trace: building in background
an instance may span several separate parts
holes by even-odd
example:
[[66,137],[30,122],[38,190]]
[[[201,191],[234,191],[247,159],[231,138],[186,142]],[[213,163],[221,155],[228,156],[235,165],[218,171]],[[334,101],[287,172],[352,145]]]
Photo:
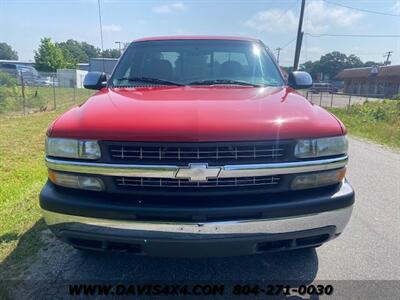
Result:
[[76,67],[78,70],[89,71],[89,63],[78,63]]
[[13,64],[22,65],[33,67],[35,66],[35,62],[33,61],[29,61],[13,60],[0,60],[0,64],[5,63]]
[[391,66],[378,66],[359,68],[346,69],[340,72],[335,78],[335,79],[344,81],[344,93],[374,97],[391,97],[400,93],[400,65],[393,65]]
[[84,88],[83,84],[84,80],[85,77],[88,72],[83,70],[67,69],[58,69],[57,72],[57,83],[58,87],[77,88]]
[[115,66],[118,61],[118,59],[110,58],[90,58],[89,61],[89,70],[87,71],[92,71],[105,72],[109,76],[112,72]]

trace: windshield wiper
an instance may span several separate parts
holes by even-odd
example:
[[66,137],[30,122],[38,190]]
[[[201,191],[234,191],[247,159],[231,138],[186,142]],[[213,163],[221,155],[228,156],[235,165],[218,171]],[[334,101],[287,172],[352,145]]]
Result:
[[137,82],[148,83],[152,83],[156,84],[167,85],[184,86],[184,84],[179,83],[162,79],[146,77],[125,77],[117,79],[119,81]]
[[249,86],[258,87],[262,86],[262,85],[251,83],[243,81],[240,81],[228,79],[215,79],[213,80],[208,80],[194,81],[187,84],[190,85],[231,85],[238,85]]

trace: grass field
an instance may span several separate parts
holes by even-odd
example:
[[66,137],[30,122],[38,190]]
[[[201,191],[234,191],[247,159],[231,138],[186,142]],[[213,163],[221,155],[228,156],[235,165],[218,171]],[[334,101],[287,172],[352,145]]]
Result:
[[346,126],[350,134],[358,136],[372,140],[376,142],[400,149],[400,100],[385,100],[387,101],[371,102],[366,102],[361,105],[353,105],[348,108],[334,108],[329,110],[335,114]]
[[[38,194],[46,179],[46,169],[43,162],[44,152],[44,143],[46,128],[62,111],[36,113],[28,116],[0,117],[0,124],[0,227],[0,263],[16,248],[21,238],[40,218],[40,212],[38,204]],[[39,239],[35,239],[35,235],[31,235],[32,241],[26,249],[20,248],[18,254],[13,256],[13,260],[16,262],[36,252],[40,246]],[[7,269],[6,268],[1,263],[0,274]],[[40,226],[35,229],[39,231],[45,227]],[[13,262],[9,260],[8,263]]]

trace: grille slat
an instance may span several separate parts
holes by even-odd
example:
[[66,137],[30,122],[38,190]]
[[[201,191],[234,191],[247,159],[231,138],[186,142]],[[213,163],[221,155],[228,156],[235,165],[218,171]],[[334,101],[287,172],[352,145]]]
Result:
[[[277,148],[275,149],[264,149],[246,150],[241,152],[245,152],[252,153],[254,152],[256,153],[259,152],[271,152],[282,151],[285,149],[281,148]],[[140,150],[123,150],[123,152],[126,153],[132,152],[135,153],[143,153],[148,154],[146,153],[155,154],[155,153],[159,154],[160,150],[153,151],[149,150],[142,151],[143,147],[140,147]],[[185,151],[184,153],[194,154],[198,154],[200,150],[198,151]],[[172,150],[167,153],[178,154],[182,152],[179,150],[175,151]],[[217,152],[215,151],[201,151],[202,154],[215,153]],[[113,149],[110,151],[115,152],[121,152],[122,150],[117,149]],[[251,154],[254,155],[258,155],[256,154]]]
[[183,188],[187,187],[191,188],[214,187],[241,187],[248,186],[246,187],[255,186],[274,186],[279,184],[280,178],[279,176],[261,176],[259,177],[246,177],[224,178],[220,178],[210,179],[204,182],[198,181],[190,181],[186,179],[178,179],[156,178],[130,177],[117,177],[115,180],[116,185],[119,187],[162,187]]
[[203,143],[176,146],[167,144],[152,145],[148,146],[121,143],[116,145],[112,144],[108,146],[109,156],[111,160],[126,162],[162,162],[174,162],[183,164],[188,163],[200,162],[207,163],[215,163],[236,164],[252,162],[267,162],[278,161],[285,158],[287,151],[285,145],[279,145],[275,143],[258,144],[252,143],[241,144],[221,145],[210,146]]
[[[130,155],[124,154],[122,155],[113,155],[114,158],[128,159],[129,158],[138,158],[138,157],[134,155]],[[269,155],[258,155],[257,158],[261,158],[263,157],[270,158],[279,157],[283,156],[283,154],[279,154],[271,155],[273,154]],[[234,159],[237,160],[243,158],[254,158],[254,156],[252,155],[239,155]],[[157,159],[161,160],[159,156],[146,156],[146,158],[153,159]],[[231,156],[219,156],[219,159],[223,159],[232,158]],[[193,158],[188,156],[189,157],[181,157],[181,159],[186,159]],[[200,158],[197,158],[197,160],[200,160]]]

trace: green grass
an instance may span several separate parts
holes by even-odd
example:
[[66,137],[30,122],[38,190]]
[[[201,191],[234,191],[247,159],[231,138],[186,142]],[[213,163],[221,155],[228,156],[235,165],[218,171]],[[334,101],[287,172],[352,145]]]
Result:
[[[5,114],[24,114],[24,106],[26,114],[41,111],[47,111],[66,107],[83,102],[92,94],[92,91],[85,89],[64,88],[40,87],[25,87],[25,105],[23,100],[21,87],[14,87],[10,95],[10,89],[4,86],[0,86],[0,113]],[[4,92],[7,88],[9,92],[7,99],[1,99],[2,95],[8,95]]]
[[45,228],[44,223],[40,220],[41,216],[38,201],[38,195],[41,188],[46,181],[47,173],[44,163],[44,140],[47,127],[62,111],[58,111],[38,113],[26,116],[0,117],[0,225],[0,279],[11,266],[16,265],[31,255],[35,254],[41,245],[38,233]]
[[366,102],[363,104],[353,105],[348,108],[333,108],[329,110],[336,115],[346,126],[350,134],[369,139],[378,143],[397,148],[400,148],[400,101],[396,100],[385,100],[387,101],[371,102]]
[[39,97],[43,98],[48,108],[54,108],[54,94],[55,92],[56,104],[57,107],[64,107],[67,105],[80,103],[86,100],[92,93],[92,91],[86,89],[60,88],[44,87],[34,88],[32,87],[28,89],[35,91],[37,88]]

